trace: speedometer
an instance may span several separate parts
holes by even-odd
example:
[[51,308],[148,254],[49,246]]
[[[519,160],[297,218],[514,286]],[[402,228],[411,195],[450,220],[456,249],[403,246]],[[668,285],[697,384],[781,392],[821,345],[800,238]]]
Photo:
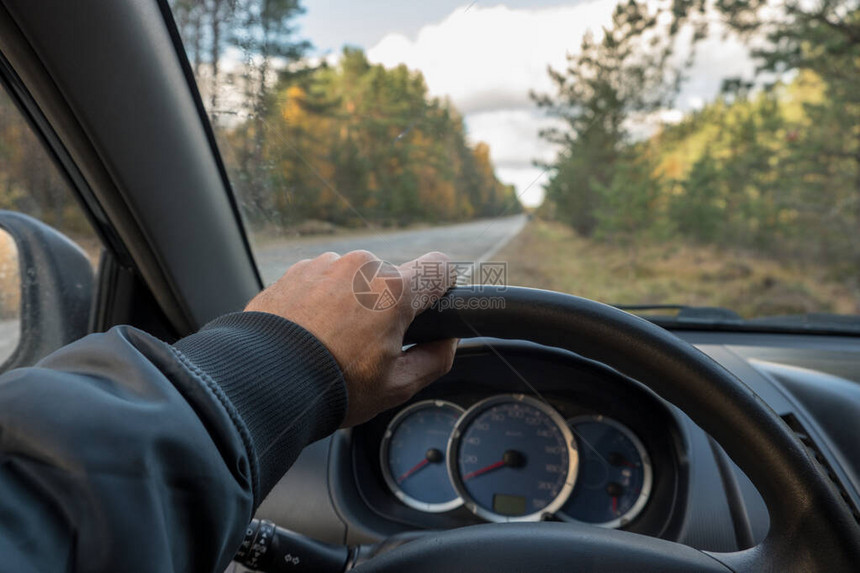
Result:
[[490,521],[539,521],[543,515],[557,512],[573,488],[578,466],[576,443],[565,421],[554,409],[535,399],[521,395],[506,395],[489,398],[474,405],[460,418],[454,428],[448,449],[448,460],[452,483],[466,506],[475,514]]

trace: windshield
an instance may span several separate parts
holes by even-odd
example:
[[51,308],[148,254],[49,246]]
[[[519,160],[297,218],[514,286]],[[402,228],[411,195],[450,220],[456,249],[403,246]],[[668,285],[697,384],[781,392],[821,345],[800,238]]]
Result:
[[856,328],[860,307],[860,9],[857,0],[650,1],[441,1],[418,3],[275,0],[171,0],[171,6],[236,195],[264,282],[271,283],[293,262],[328,251],[370,250],[396,265],[432,249],[447,252],[460,266],[462,281],[528,286],[556,290],[657,314],[698,317],[699,322],[823,326],[832,330]]

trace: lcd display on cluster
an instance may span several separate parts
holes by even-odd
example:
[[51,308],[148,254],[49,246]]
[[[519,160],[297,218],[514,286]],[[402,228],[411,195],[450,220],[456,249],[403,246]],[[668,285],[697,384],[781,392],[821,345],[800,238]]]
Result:
[[515,516],[525,514],[527,509],[526,498],[522,496],[509,495],[503,494],[495,494],[493,497],[493,510],[497,513],[503,515],[511,515]]

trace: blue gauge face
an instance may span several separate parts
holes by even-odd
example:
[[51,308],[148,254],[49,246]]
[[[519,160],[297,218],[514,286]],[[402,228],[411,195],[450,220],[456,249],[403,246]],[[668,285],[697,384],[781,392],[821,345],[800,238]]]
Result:
[[451,483],[447,469],[446,456],[448,441],[455,424],[463,410],[452,403],[440,401],[419,402],[405,410],[392,420],[383,442],[382,451],[383,474],[391,490],[406,504],[424,511],[445,511],[455,508],[462,503]]
[[466,413],[459,423],[452,439],[452,455],[456,451],[456,458],[451,460],[456,485],[468,507],[476,514],[492,521],[537,520],[545,512],[554,512],[569,492],[576,473],[576,452],[572,447],[571,435],[563,420],[550,408],[535,400],[520,396],[488,399],[476,405]]
[[647,502],[651,486],[651,466],[647,453],[638,438],[625,427],[615,421],[600,417],[573,418],[570,422],[580,455],[580,465],[577,481],[572,493],[560,514],[562,518],[609,527],[623,526],[638,515]]

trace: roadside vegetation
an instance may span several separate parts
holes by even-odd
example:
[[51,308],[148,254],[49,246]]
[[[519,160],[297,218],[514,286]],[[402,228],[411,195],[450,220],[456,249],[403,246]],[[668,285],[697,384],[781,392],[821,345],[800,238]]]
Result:
[[557,222],[534,220],[493,259],[507,262],[507,284],[560,291],[611,304],[676,304],[698,306],[719,306],[731,309],[744,317],[819,312],[860,314],[860,298],[827,266],[804,262],[788,263],[774,260],[758,253],[737,248],[649,241],[638,244],[634,253],[627,247],[582,236],[568,226]]
[[[586,35],[579,52],[569,56],[566,70],[550,70],[556,93],[532,95],[538,105],[560,122],[542,136],[560,147],[555,161],[546,166],[550,178],[539,217],[567,225],[574,235],[545,224],[532,227],[522,240],[549,258],[533,257],[532,267],[552,285],[621,302],[684,302],[727,306],[750,315],[823,310],[857,313],[860,299],[860,6],[856,0],[826,0],[814,3],[761,0],[668,2],[625,1],[618,5],[611,25],[599,36]],[[634,135],[637,125],[670,106],[683,82],[684,66],[676,60],[679,48],[707,37],[714,22],[720,21],[722,34],[735,34],[748,41],[760,68],[757,78],[726,78],[718,99],[648,137]],[[591,272],[592,284],[570,281],[588,279],[580,261],[612,261]],[[612,271],[626,259],[629,270]],[[728,281],[714,277],[738,275]]]
[[[510,282],[558,289],[614,303],[676,303],[726,306],[747,315],[824,311],[857,314],[860,310],[860,0],[823,0],[813,3],[790,0],[621,0],[610,26],[587,35],[562,70],[550,70],[554,91],[531,94],[537,106],[559,121],[541,136],[558,146],[558,154],[547,166],[546,199],[525,231],[502,254],[510,258]],[[291,236],[375,231],[513,214],[521,210],[514,188],[498,181],[487,144],[468,142],[462,116],[448,100],[431,97],[420,71],[371,64],[361,49],[347,48],[331,63],[309,57],[311,45],[300,38],[295,20],[304,10],[299,0],[169,0],[237,198],[255,240],[269,241]],[[50,160],[9,98],[0,96],[0,208],[30,213],[81,242],[95,260],[98,244],[56,170],[43,168]],[[688,60],[701,40],[715,34],[732,34],[747,41],[759,67],[756,78],[725,78],[720,96],[674,123],[643,135],[641,125],[675,105]]]

